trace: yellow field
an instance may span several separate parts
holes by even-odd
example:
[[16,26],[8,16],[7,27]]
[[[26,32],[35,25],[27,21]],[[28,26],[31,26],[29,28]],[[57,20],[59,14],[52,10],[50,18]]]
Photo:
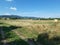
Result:
[[[49,44],[51,45],[60,44],[60,43],[57,42],[60,42],[60,41],[57,40],[60,40],[60,21],[59,19],[56,23],[54,20],[0,20],[0,27],[2,27],[3,31],[4,33],[5,31],[4,35],[5,34],[4,36],[6,37],[5,42],[11,44],[11,45],[16,44],[17,45],[17,44],[22,45],[26,44],[24,45],[29,45],[27,44],[29,42],[25,41],[27,39],[28,40],[29,39],[33,39],[37,41],[35,42],[39,42],[38,43],[42,41],[43,41],[42,44],[46,45],[46,44],[50,45]],[[1,34],[0,33],[0,38],[1,38]],[[22,40],[23,38],[23,42]],[[46,35],[46,33],[47,33],[47,34]],[[56,38],[56,39],[55,40],[55,38]],[[17,41],[17,42],[16,43],[16,41]],[[4,42],[3,41],[3,43],[4,43]],[[15,42],[15,43],[14,44],[14,42]],[[0,40],[1,40],[1,39],[0,39]],[[27,43],[26,43],[26,42],[27,42]]]
[[[51,34],[55,35],[59,35],[60,31],[60,20],[56,23],[55,24],[54,20],[4,20],[2,21],[1,19],[0,21],[10,25],[16,26],[20,26],[24,28],[30,32],[30,31],[33,32],[31,30],[38,32],[38,34],[45,32],[49,33],[50,31],[51,35],[53,35]],[[57,34],[55,34],[55,33],[56,33]]]

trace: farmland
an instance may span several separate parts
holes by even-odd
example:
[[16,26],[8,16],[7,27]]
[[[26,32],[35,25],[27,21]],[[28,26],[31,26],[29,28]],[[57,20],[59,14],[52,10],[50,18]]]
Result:
[[[46,45],[59,45],[60,43],[60,20],[57,21],[59,22],[54,22],[54,20],[0,20],[0,38],[1,42],[0,40],[0,45],[31,45],[35,45],[35,44],[32,43],[32,39],[33,40],[36,40],[33,42],[36,42],[36,44],[37,45],[41,45],[39,44]],[[5,35],[2,35],[1,30],[5,33],[2,33]],[[4,38],[1,37],[4,36]],[[45,35],[46,33],[46,37]],[[56,41],[55,39],[56,37]],[[31,41],[29,41],[30,39]],[[47,38],[47,36],[48,36],[48,37]],[[40,40],[40,38],[41,38],[41,39]]]

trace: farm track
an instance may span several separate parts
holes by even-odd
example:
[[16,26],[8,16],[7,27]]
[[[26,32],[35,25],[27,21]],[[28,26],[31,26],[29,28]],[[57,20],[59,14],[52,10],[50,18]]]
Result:
[[17,34],[20,38],[25,39],[25,37],[19,34],[18,31],[14,31],[13,29],[13,32]]
[[25,40],[27,38],[21,35],[19,35],[21,34],[17,32],[19,31],[15,31],[13,29],[13,32],[15,32],[19,37],[23,39],[30,45],[37,45],[33,42],[35,41],[30,40],[32,41],[27,40],[29,41]]
[[0,27],[0,31],[1,31],[2,38],[1,43],[2,41],[3,45],[8,45],[6,39],[5,40],[5,35],[2,27]]

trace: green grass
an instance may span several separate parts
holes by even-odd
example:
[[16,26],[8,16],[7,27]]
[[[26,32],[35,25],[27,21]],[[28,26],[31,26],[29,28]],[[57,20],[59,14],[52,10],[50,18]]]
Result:
[[14,32],[10,31],[7,31],[10,29],[6,30],[5,28],[5,31],[4,31],[6,35],[5,35],[7,39],[6,40],[10,42],[12,42],[8,44],[15,45],[13,44],[18,45],[25,45],[23,44],[28,45],[27,42],[26,42],[23,40],[18,37],[20,36],[17,36]]
[[[16,35],[17,34],[12,31],[13,29],[10,27],[11,25],[2,24],[2,27],[5,35],[5,39],[7,42],[7,44],[12,45],[29,45],[29,44],[18,36]],[[0,40],[1,38],[1,33],[0,35]],[[1,45],[1,42],[0,44]]]
[[27,37],[28,38],[33,38],[37,37],[38,32],[37,32],[34,30],[33,29],[31,30],[25,27],[21,27],[23,28],[18,28],[17,31],[22,35]]

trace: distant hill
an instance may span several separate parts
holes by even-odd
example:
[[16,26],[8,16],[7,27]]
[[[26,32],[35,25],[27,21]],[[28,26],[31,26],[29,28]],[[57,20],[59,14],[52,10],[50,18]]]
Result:
[[28,19],[39,20],[48,20],[59,19],[60,21],[60,18],[46,18],[34,17],[28,17],[26,16],[22,17],[24,16],[12,15],[0,15],[0,18],[5,18],[16,19]]
[[0,15],[0,18],[20,18],[20,16],[14,15]]
[[20,19],[36,19],[38,17],[28,17],[24,16],[23,18],[23,16],[13,15],[0,15],[0,18],[9,18]]

